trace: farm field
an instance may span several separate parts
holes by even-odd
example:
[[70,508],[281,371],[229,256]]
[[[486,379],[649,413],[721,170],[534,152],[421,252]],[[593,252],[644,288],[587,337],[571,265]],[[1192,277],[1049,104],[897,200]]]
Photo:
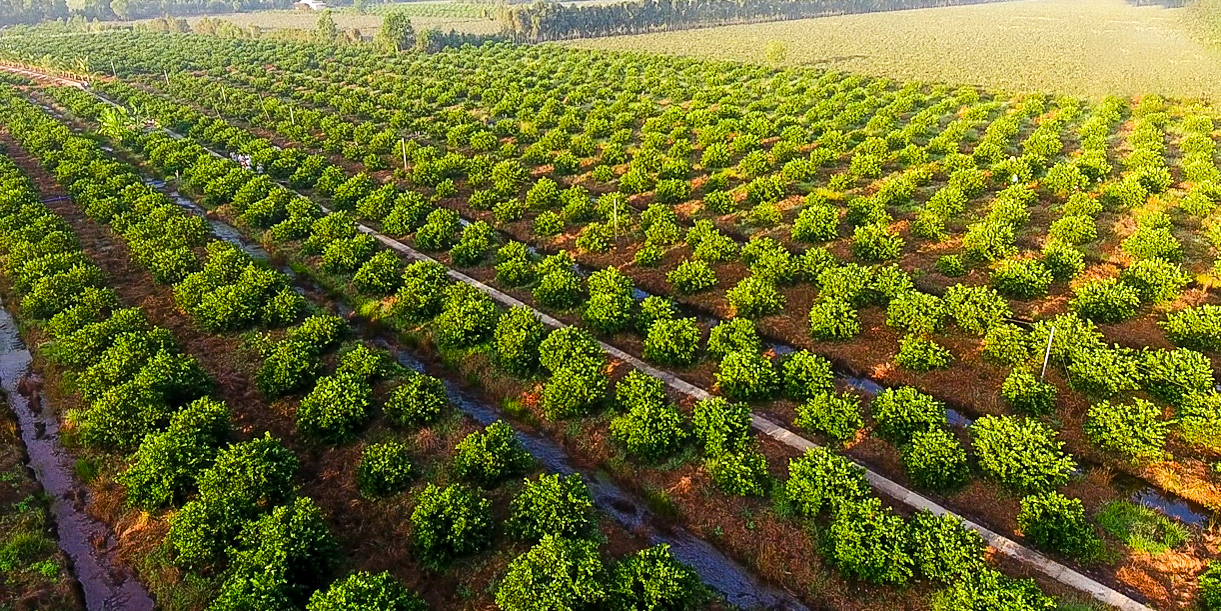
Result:
[[974,85],[1015,92],[1048,91],[1098,99],[1107,95],[1133,96],[1154,93],[1173,97],[1221,100],[1221,51],[1200,45],[1187,34],[1185,9],[1169,9],[1157,6],[1136,7],[1122,0],[1025,0],[1012,2],[863,14],[579,40],[561,44],[588,49],[654,52],[708,58],[766,63],[765,49],[770,41],[782,42],[786,51],[785,64],[887,77]]
[[399,608],[532,610],[541,598],[571,607],[718,609],[734,606],[856,610],[1093,609],[1215,609],[1221,593],[1217,512],[1221,509],[1221,306],[1213,290],[1221,273],[1221,115],[1195,100],[1149,95],[1099,99],[888,79],[822,69],[507,44],[389,55],[370,48],[133,32],[6,39],[0,57],[35,72],[60,62],[92,83],[79,89],[6,75],[0,121],[10,191],[0,201],[0,275],[29,345],[37,347],[53,407],[65,420],[65,443],[91,467],[92,512],[122,534],[119,551],[164,609],[237,609],[270,598],[283,608],[321,611],[379,590]]

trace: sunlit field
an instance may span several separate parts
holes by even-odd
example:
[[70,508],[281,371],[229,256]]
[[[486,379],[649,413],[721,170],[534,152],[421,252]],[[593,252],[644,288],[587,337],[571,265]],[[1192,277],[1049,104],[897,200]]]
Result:
[[1192,40],[1181,27],[1183,9],[1132,6],[1120,0],[1037,0],[1029,1],[853,15],[828,18],[754,24],[575,41],[567,44],[582,48],[630,50],[684,54],[711,58],[766,62],[764,50],[769,41],[780,41],[786,46],[786,63],[897,78],[965,83],[1016,91],[1043,90],[1098,98],[1109,94],[1136,95],[1153,92],[1177,97],[1221,99],[1221,55]]

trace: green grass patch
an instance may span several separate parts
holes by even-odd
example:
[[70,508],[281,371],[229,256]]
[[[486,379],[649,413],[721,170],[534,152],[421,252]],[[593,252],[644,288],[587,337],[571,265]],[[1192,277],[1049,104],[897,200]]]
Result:
[[1155,555],[1159,555],[1184,544],[1190,536],[1187,527],[1146,506],[1123,501],[1115,501],[1104,506],[1097,516],[1097,521],[1102,528],[1134,550],[1146,552]]

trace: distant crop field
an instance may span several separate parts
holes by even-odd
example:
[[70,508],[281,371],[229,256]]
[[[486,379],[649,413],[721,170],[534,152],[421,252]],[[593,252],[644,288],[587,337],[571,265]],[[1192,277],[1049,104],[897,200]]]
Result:
[[764,62],[769,41],[782,41],[786,51],[785,64],[817,67],[910,80],[929,80],[1015,91],[1043,90],[1090,97],[1155,93],[1176,97],[1221,100],[1221,54],[1194,41],[1184,29],[1185,9],[1131,6],[1122,0],[1033,0],[1026,1],[854,15],[583,40],[564,43],[579,48],[650,51],[723,59]]

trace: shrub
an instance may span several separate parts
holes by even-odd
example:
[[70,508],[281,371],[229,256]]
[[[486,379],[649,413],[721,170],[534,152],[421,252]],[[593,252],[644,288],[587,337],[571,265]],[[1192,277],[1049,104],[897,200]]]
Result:
[[1206,304],[1189,308],[1167,314],[1166,320],[1159,323],[1169,339],[1177,345],[1214,352],[1221,351],[1221,306]]
[[230,445],[219,452],[212,467],[202,473],[198,480],[199,495],[197,499],[188,503],[170,519],[170,529],[166,536],[167,545],[174,552],[176,565],[201,568],[217,560],[229,545],[247,520],[256,517],[260,509],[281,503],[290,498],[294,490],[292,480],[298,466],[296,456],[268,434],[264,437]]
[[985,287],[970,287],[962,285],[955,285],[947,290],[944,299],[948,311],[960,328],[976,335],[983,335],[990,327],[1013,315],[1003,298],[992,289]]
[[717,357],[721,358],[733,352],[759,352],[763,345],[758,335],[754,322],[745,318],[734,318],[719,324],[711,329],[707,346],[708,352]]
[[912,434],[910,441],[902,447],[902,460],[909,477],[916,486],[927,489],[942,490],[954,488],[964,483],[969,475],[966,453],[959,442],[952,434],[941,428],[932,427]]
[[1057,280],[1069,280],[1078,276],[1085,270],[1084,254],[1080,250],[1058,241],[1050,241],[1044,247],[1041,260],[1042,264],[1052,275]]
[[524,488],[511,502],[511,516],[506,525],[507,529],[519,538],[530,541],[538,541],[548,534],[560,537],[577,539],[586,538],[598,528],[593,509],[593,502],[587,487],[580,475],[543,474],[534,480],[526,479]]
[[288,608],[296,608],[308,598],[309,594],[321,586],[334,562],[337,545],[329,531],[321,510],[308,498],[297,498],[292,503],[277,507],[244,527],[230,553],[231,559],[229,573],[220,595],[210,608],[227,611],[261,607],[260,603],[269,596],[294,601]]
[[846,506],[870,498],[873,494],[864,476],[864,471],[847,460],[822,447],[813,447],[799,458],[791,459],[789,465],[789,479],[786,484],[786,495],[800,514],[813,517],[818,515],[824,507],[837,515]]
[[392,375],[401,368],[393,357],[385,350],[370,347],[363,343],[357,343],[353,346],[349,345],[340,350],[340,362],[335,373],[351,373],[369,382],[384,379]]
[[537,369],[539,362],[539,348],[546,335],[546,329],[533,310],[525,306],[518,306],[512,308],[499,319],[494,334],[497,359],[501,366],[511,373],[520,376],[529,375]]
[[600,361],[603,356],[602,348],[594,338],[587,332],[577,327],[564,327],[550,332],[540,345],[540,361],[544,368],[554,373],[578,361],[585,360],[591,360]]
[[372,574],[365,572],[357,572],[342,580],[334,582],[325,590],[317,590],[310,599],[305,611],[345,611],[353,608],[368,611],[427,611],[427,605],[419,595],[408,589],[387,572]]
[[703,448],[705,456],[715,457],[728,452],[736,452],[745,448],[748,441],[751,420],[749,408],[742,404],[730,403],[722,397],[712,397],[697,402],[692,414],[692,422],[696,439]]
[[357,375],[349,373],[341,373],[319,379],[315,387],[300,403],[296,416],[298,428],[308,435],[323,442],[335,444],[346,442],[354,436],[357,428],[368,419],[372,390],[367,381]]
[[1215,451],[1221,447],[1221,394],[1214,392],[1190,393],[1185,396],[1179,406],[1179,423],[1181,437],[1188,443]]
[[400,286],[401,275],[399,258],[390,250],[382,250],[375,254],[359,268],[353,279],[353,283],[359,291],[365,294],[375,296],[384,296],[394,293]]
[[564,228],[564,221],[559,214],[553,211],[544,211],[534,218],[532,229],[534,235],[541,237],[551,237],[560,234]]
[[910,554],[917,574],[928,580],[943,584],[949,584],[965,580],[986,568],[984,560],[984,542],[978,533],[965,527],[960,519],[948,514],[937,516],[926,510],[920,510],[909,519],[907,536]]
[[1081,214],[1079,215],[1066,215],[1055,221],[1050,225],[1048,232],[1049,237],[1071,245],[1080,245],[1096,240],[1096,221],[1090,216]]
[[448,402],[443,382],[435,377],[422,374],[409,375],[392,393],[384,407],[385,414],[392,421],[402,426],[410,427],[422,425],[432,421],[439,415]]
[[912,575],[913,562],[906,549],[906,526],[902,518],[883,508],[880,501],[874,497],[858,501],[846,503],[835,513],[828,532],[828,556],[848,576],[875,584],[905,584]]
[[605,334],[612,334],[622,330],[627,326],[631,318],[631,311],[634,301],[629,293],[593,293],[585,305],[582,314],[582,318],[586,325],[597,332]]
[[811,327],[811,335],[817,340],[844,340],[854,338],[861,330],[859,315],[849,302],[838,300],[826,300],[813,304],[809,316]]
[[498,313],[495,305],[489,296],[474,287],[464,284],[454,284],[447,288],[443,311],[433,322],[433,338],[437,345],[443,348],[467,348],[486,341],[493,334]]
[[1026,299],[1046,295],[1047,291],[1053,280],[1052,273],[1037,260],[1033,259],[1023,259],[1019,260],[1006,260],[999,263],[992,273],[992,283],[999,293],[1013,298]]
[[766,491],[766,483],[769,477],[766,458],[755,449],[740,449],[732,452],[723,452],[706,460],[706,467],[718,489],[724,493],[740,496],[763,496]]
[[609,224],[598,223],[594,222],[587,225],[578,236],[575,242],[576,247],[584,251],[598,253],[605,252],[610,249],[613,243],[614,236],[612,226]]
[[904,331],[910,334],[931,334],[940,330],[942,326],[942,320],[946,315],[944,303],[936,296],[916,291],[906,291],[890,301],[887,307],[887,325]]
[[474,266],[482,260],[493,245],[495,240],[494,230],[484,221],[478,221],[468,225],[463,229],[461,238],[458,242],[450,251],[452,263],[458,267],[467,267]]
[[759,400],[771,398],[779,389],[779,380],[775,366],[769,359],[755,352],[731,352],[723,358],[716,376],[719,389],[729,398],[735,400]]
[[717,283],[717,278],[715,273],[707,263],[701,260],[685,260],[679,266],[667,274],[667,280],[679,294],[693,294],[712,287]]
[[1136,397],[1130,405],[1114,404],[1104,401],[1093,404],[1089,409],[1084,429],[1090,441],[1104,451],[1115,453],[1137,461],[1152,461],[1163,457],[1169,423],[1161,420],[1161,409],[1148,401]]
[[597,543],[591,541],[564,539],[549,534],[528,551],[511,562],[507,573],[496,591],[496,605],[505,611],[579,610],[595,608],[606,599],[607,593],[604,584],[605,572],[598,554]]
[[440,251],[449,248],[456,241],[460,228],[459,215],[454,211],[442,208],[435,210],[428,214],[425,224],[416,230],[414,242],[417,248],[426,251]]
[[434,261],[420,261],[406,266],[402,276],[402,287],[395,296],[394,312],[408,322],[420,322],[430,319],[440,313],[444,300],[444,291],[449,284],[446,267]]
[[1056,395],[1056,388],[1037,379],[1030,370],[1023,367],[1012,369],[1002,386],[1002,395],[1009,404],[1019,411],[1031,415],[1041,415],[1051,413],[1054,407]]
[[202,397],[173,415],[167,431],[146,436],[133,456],[131,465],[115,479],[127,489],[127,501],[129,505],[148,510],[171,504],[192,489],[201,472],[212,465],[219,446],[229,434],[230,414],[224,403]]
[[895,357],[895,363],[900,366],[920,372],[927,372],[935,369],[947,367],[953,358],[947,349],[928,339],[918,336],[909,334],[900,341],[900,348]]
[[1075,295],[1070,305],[1077,314],[1092,321],[1107,323],[1117,322],[1133,317],[1140,304],[1138,292],[1133,288],[1114,279],[1092,279],[1075,288]]
[[626,414],[615,418],[609,427],[613,437],[625,446],[628,452],[646,461],[657,461],[669,455],[678,449],[686,435],[682,427],[683,417],[674,406],[666,402],[640,402],[629,409]]
[[959,277],[966,274],[967,270],[963,263],[962,258],[958,255],[943,255],[938,258],[934,268],[940,273],[948,277]]
[[639,371],[633,370],[617,382],[615,390],[617,408],[621,412],[629,412],[637,408],[660,408],[666,403],[667,399],[662,381],[652,376]]
[[533,460],[511,426],[499,420],[490,425],[482,432],[477,431],[471,433],[458,443],[453,461],[455,471],[461,478],[484,487],[493,487],[510,477],[521,475],[528,471],[533,464]]
[[1013,610],[1018,611],[1055,611],[1058,607],[1056,601],[1043,593],[1034,581],[1030,579],[1017,580],[1011,579],[990,568],[984,568],[955,582],[935,597],[933,608],[937,611]]
[[412,515],[412,542],[415,554],[425,563],[437,567],[445,564],[457,557],[475,553],[487,548],[491,543],[493,524],[490,502],[464,486],[454,485],[442,488],[430,483],[419,494],[417,503]]
[[611,608],[615,611],[690,611],[700,606],[707,597],[702,583],[695,572],[675,558],[665,543],[637,552],[619,563],[615,568],[608,587]]
[[863,261],[870,262],[878,262],[898,258],[903,250],[904,240],[897,234],[893,233],[884,225],[880,223],[872,223],[857,226],[854,231],[852,249],[854,256]]
[[873,271],[866,267],[856,264],[846,264],[841,266],[828,267],[817,276],[817,283],[821,288],[819,297],[823,301],[843,301],[858,306],[867,304],[866,292],[873,279]]
[[689,365],[695,361],[701,334],[700,330],[694,318],[684,318],[682,319],[663,319],[654,321],[649,327],[643,346],[643,356],[649,361],[669,365]]
[[859,398],[855,395],[835,395],[829,392],[812,395],[803,405],[797,407],[797,417],[794,422],[796,426],[821,432],[833,439],[843,442],[854,438],[863,425]]
[[413,470],[407,445],[393,442],[368,445],[364,450],[357,471],[356,479],[359,490],[368,497],[382,497],[394,494],[407,488],[413,476]]
[[877,423],[878,434],[895,445],[902,445],[908,442],[917,431],[942,427],[947,423],[944,404],[912,387],[886,388],[874,398],[871,408],[872,414]]
[[832,391],[834,375],[830,361],[822,357],[805,350],[801,350],[793,353],[784,360],[781,366],[785,395],[795,400],[801,400],[823,395]]
[[778,312],[783,308],[786,302],[784,295],[779,292],[771,281],[755,276],[751,276],[742,280],[734,287],[726,291],[726,298],[737,316],[749,318],[758,318]]
[[790,236],[793,240],[810,243],[826,242],[838,238],[839,210],[829,205],[818,204],[804,206],[793,223]]
[[544,389],[542,408],[547,417],[552,421],[585,414],[604,399],[608,382],[601,362],[585,358],[580,358],[555,371]]
[[1190,278],[1179,265],[1159,258],[1137,260],[1121,273],[1120,281],[1136,290],[1141,301],[1155,304],[1170,301],[1176,298],[1183,287],[1190,283]]
[[1101,551],[1102,545],[1085,517],[1084,507],[1080,499],[1069,499],[1056,491],[1023,497],[1017,519],[1021,532],[1040,546],[1083,561],[1092,560]]
[[1161,258],[1170,261],[1178,261],[1182,258],[1181,246],[1169,228],[1143,226],[1122,242],[1121,247],[1125,252],[1137,259]]
[[582,290],[580,277],[574,272],[569,269],[560,269],[547,273],[542,276],[538,285],[533,292],[533,296],[542,306],[551,308],[564,309],[572,308],[580,303]]
[[1075,467],[1073,459],[1062,452],[1062,443],[1055,440],[1054,431],[1037,421],[1026,418],[1002,416],[983,416],[972,425],[971,432],[978,464],[983,472],[1007,487],[1021,491],[1045,491],[1065,484]]

